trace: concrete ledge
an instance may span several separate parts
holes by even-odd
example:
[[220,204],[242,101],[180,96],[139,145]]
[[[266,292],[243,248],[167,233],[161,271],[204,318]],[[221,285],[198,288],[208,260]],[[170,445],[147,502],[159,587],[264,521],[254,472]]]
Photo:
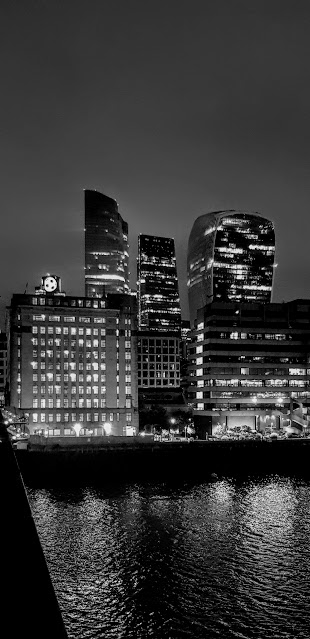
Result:
[[208,442],[204,441],[163,443],[159,442],[139,443],[132,442],[130,446],[114,443],[107,443],[98,447],[45,448],[16,451],[17,458],[25,481],[31,485],[47,486],[56,484],[71,483],[75,485],[84,485],[94,482],[134,479],[139,480],[155,478],[159,480],[172,479],[182,480],[201,479],[209,479],[212,473],[231,475],[258,473],[295,473],[310,474],[310,440],[289,440],[270,442],[242,441]]

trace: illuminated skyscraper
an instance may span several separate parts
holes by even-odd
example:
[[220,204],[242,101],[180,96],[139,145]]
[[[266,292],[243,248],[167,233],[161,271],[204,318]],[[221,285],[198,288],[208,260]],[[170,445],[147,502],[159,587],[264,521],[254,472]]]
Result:
[[145,331],[180,331],[181,321],[181,314],[177,275],[174,240],[170,238],[157,237],[146,235],[140,235],[138,239],[138,262],[137,273],[139,325],[139,329]]
[[101,297],[106,293],[129,293],[128,245],[128,225],[122,218],[118,211],[118,205],[116,201],[94,190],[85,190],[85,296],[90,297]]
[[190,235],[188,247],[188,286],[190,317],[192,325],[197,315],[197,310],[212,301],[233,302],[270,302],[272,291],[275,248],[275,236],[273,223],[258,214],[241,211],[228,210],[208,213],[197,218],[194,224]]

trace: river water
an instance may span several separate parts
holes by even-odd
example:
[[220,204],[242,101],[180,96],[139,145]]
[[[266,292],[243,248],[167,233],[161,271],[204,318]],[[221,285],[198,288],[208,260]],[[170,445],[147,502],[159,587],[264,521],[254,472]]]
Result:
[[237,638],[242,639],[310,639],[310,483],[299,479],[274,476],[268,478],[239,481],[228,479],[196,484],[140,483],[72,490],[28,489],[28,496],[66,627],[70,639],[98,638],[117,639]]

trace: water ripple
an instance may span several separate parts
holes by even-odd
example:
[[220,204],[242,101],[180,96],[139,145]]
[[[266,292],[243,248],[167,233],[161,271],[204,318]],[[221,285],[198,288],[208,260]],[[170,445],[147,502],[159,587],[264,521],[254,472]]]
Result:
[[110,639],[178,639],[186,636],[195,639],[310,639],[310,604],[308,594],[310,579],[310,485],[300,480],[271,477],[266,479],[239,483],[228,480],[192,485],[187,483],[177,487],[162,483],[127,484],[116,487],[67,491],[29,489],[29,499],[70,639],[91,639],[103,637]]

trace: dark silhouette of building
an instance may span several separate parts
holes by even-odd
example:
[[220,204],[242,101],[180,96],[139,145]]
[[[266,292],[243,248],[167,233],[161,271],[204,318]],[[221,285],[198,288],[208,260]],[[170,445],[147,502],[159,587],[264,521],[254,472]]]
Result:
[[118,205],[115,200],[95,190],[85,190],[85,293],[86,297],[101,297],[105,294],[129,293],[128,240],[128,225],[122,218],[118,211]]
[[258,214],[241,211],[229,210],[208,213],[197,218],[190,234],[188,249],[188,287],[190,318],[192,326],[197,315],[197,310],[212,301],[263,302],[270,302],[272,293],[275,247],[275,236],[273,223]]
[[172,238],[168,238],[145,235],[140,235],[138,239],[138,251],[137,274],[139,326],[139,330],[166,332],[176,331],[180,333],[181,321],[181,314],[174,241]]

